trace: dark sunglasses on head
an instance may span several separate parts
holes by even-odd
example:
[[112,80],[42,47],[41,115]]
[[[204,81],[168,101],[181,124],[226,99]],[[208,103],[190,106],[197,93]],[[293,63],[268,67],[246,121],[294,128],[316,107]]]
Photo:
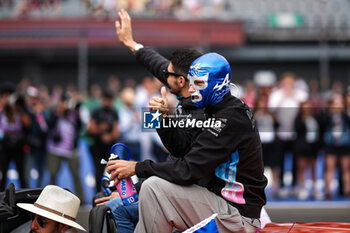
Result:
[[171,75],[175,76],[176,77],[184,76],[182,74],[172,73],[174,72],[169,72],[166,70],[164,70],[162,71],[166,79]]
[[41,228],[44,228],[47,222],[47,220],[43,217],[38,215],[32,214],[31,216],[31,220],[34,221],[36,217],[37,220],[36,220],[38,224]]

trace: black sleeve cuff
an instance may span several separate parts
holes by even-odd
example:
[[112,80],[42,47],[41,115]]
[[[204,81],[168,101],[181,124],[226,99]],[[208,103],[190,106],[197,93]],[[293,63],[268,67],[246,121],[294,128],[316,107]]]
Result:
[[146,165],[147,159],[146,161],[138,162],[136,164],[135,168],[135,172],[138,178],[147,178],[146,171]]

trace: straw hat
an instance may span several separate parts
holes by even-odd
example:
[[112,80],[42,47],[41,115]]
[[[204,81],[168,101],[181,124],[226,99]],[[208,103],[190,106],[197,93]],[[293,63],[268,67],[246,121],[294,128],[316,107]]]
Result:
[[76,228],[80,230],[87,231],[81,226],[75,222],[78,211],[80,204],[80,199],[70,192],[59,187],[54,185],[47,185],[43,190],[38,198],[34,204],[24,203],[17,203],[18,207],[22,208],[28,211],[47,218],[66,225]]

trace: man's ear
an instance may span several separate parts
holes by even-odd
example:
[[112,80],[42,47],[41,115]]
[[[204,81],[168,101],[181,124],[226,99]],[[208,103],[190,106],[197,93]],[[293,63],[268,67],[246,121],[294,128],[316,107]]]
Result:
[[182,88],[186,86],[187,80],[185,77],[181,76],[178,78],[178,84],[181,86],[179,87],[183,87]]

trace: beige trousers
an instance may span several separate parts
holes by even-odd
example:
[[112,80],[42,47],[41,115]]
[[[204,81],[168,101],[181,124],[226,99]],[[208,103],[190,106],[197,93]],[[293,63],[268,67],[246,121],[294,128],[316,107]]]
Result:
[[215,219],[220,233],[238,232],[245,233],[255,232],[256,228],[245,221],[239,213],[238,210],[229,204],[222,198],[204,188],[197,185],[181,186],[167,181],[158,177],[153,176],[149,178],[143,183],[139,197],[139,221],[134,232],[141,233],[170,233],[176,228],[183,231],[189,228],[215,213],[219,214]]

